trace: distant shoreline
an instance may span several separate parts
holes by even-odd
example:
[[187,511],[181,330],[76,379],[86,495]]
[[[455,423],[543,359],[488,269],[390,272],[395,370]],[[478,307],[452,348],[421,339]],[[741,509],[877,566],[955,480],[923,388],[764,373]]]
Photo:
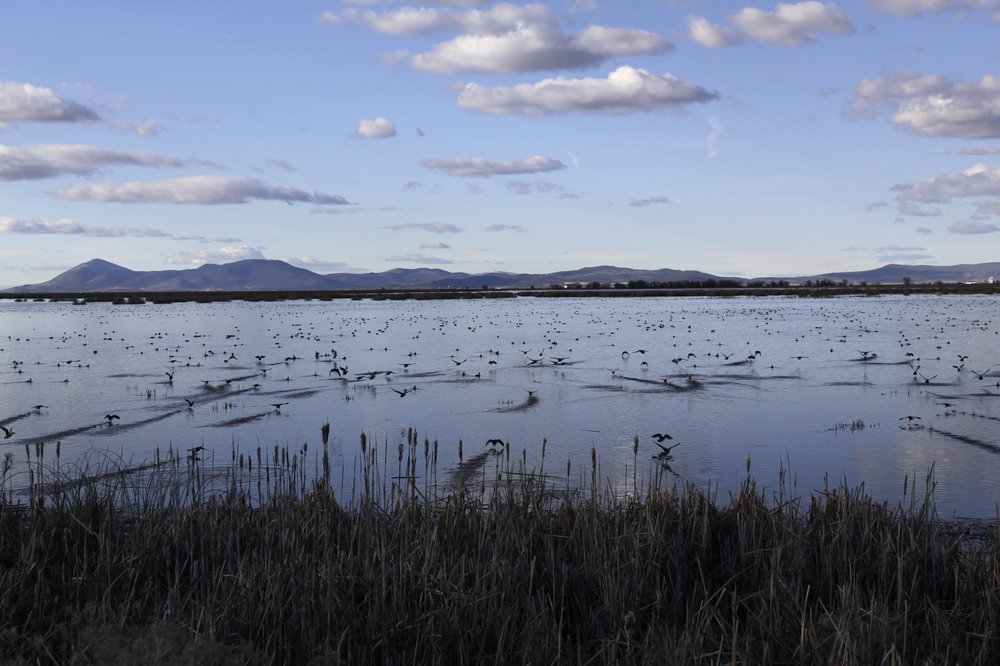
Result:
[[0,301],[69,301],[81,304],[89,302],[111,302],[117,304],[160,304],[180,302],[276,301],[297,300],[438,300],[531,297],[543,298],[590,297],[619,298],[650,297],[707,297],[794,296],[812,298],[847,296],[1000,294],[1000,285],[983,283],[965,284],[951,283],[899,284],[863,285],[755,287],[749,286],[707,288],[703,287],[612,288],[512,289],[397,289],[331,290],[206,291],[181,291],[159,292],[133,291],[0,293]]

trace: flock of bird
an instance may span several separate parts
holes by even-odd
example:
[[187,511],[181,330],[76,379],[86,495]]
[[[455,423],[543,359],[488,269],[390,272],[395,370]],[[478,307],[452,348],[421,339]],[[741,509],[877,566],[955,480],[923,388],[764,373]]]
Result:
[[[269,435],[273,441],[291,422],[332,420],[367,427],[420,413],[442,420],[482,424],[486,446],[509,445],[515,433],[577,430],[622,439],[625,433],[612,433],[600,402],[635,403],[632,414],[652,457],[666,464],[683,440],[685,457],[697,458],[702,423],[681,420],[669,397],[754,395],[776,384],[820,386],[832,396],[843,386],[913,392],[925,411],[892,418],[909,428],[923,427],[942,403],[948,405],[940,415],[954,416],[965,402],[976,415],[995,419],[982,399],[1000,396],[1000,359],[996,323],[953,298],[882,301],[871,299],[806,302],[790,300],[587,299],[309,303],[241,303],[169,306],[86,306],[0,302],[0,406],[1,445],[102,436],[127,442],[137,430],[188,443],[192,459],[220,445],[200,428],[260,428],[270,419],[283,418]],[[512,414],[541,413],[529,426],[515,426]],[[659,422],[658,411],[671,414],[670,422]]]

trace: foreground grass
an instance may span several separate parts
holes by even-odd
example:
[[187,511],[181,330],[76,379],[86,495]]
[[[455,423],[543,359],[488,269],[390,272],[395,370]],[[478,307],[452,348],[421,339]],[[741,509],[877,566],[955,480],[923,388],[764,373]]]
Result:
[[109,470],[75,479],[46,478],[40,465],[27,498],[0,498],[0,662],[9,663],[703,663],[775,664],[798,663],[999,663],[1000,573],[995,525],[985,539],[970,539],[935,518],[927,501],[896,508],[874,502],[859,489],[837,488],[803,499],[759,490],[751,480],[725,503],[695,488],[652,487],[635,500],[602,489],[595,471],[589,492],[558,491],[550,477],[526,473],[501,456],[497,474],[461,475],[462,483],[446,490],[415,479],[420,453],[414,436],[399,464],[368,450],[364,456],[364,486],[351,504],[338,502],[325,476],[308,481],[296,455],[283,452],[239,463],[209,483],[198,464],[175,459],[153,470]]

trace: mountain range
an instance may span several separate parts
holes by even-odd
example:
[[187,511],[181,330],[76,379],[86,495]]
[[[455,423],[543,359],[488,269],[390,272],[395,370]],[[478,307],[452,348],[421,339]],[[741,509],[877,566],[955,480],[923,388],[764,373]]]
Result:
[[827,280],[836,282],[896,284],[904,282],[982,282],[992,277],[1000,277],[1000,262],[943,266],[890,264],[869,271],[829,273],[810,276],[769,278],[722,277],[698,271],[666,269],[646,270],[607,266],[599,266],[542,274],[496,272],[475,274],[427,268],[405,269],[399,268],[377,273],[336,273],[323,275],[277,260],[246,260],[223,264],[207,264],[191,269],[147,271],[135,271],[101,259],[93,259],[68,270],[46,282],[7,289],[7,293],[163,292],[196,291],[313,291],[332,290],[508,288],[521,289],[554,285],[602,283],[602,285],[642,281],[649,283],[694,283],[712,281],[732,281],[737,283],[783,281],[793,283]]

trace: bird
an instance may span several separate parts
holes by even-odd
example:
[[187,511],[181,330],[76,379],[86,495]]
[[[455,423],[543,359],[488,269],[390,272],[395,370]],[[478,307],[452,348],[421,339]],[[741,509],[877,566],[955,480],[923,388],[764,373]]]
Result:
[[656,443],[661,443],[666,440],[672,440],[673,438],[672,436],[666,433],[655,433],[650,436],[658,442]]
[[931,381],[937,377],[937,375],[935,375],[931,377],[927,377],[922,374],[923,373],[918,373],[921,378],[923,379],[925,384],[929,384]]
[[1,425],[0,426],[0,430],[2,430],[4,434],[4,439],[10,439],[15,433],[13,430]]
[[120,416],[116,414],[106,414],[104,418],[106,419],[109,425],[115,420],[120,419]]
[[396,388],[391,388],[392,391],[398,394],[401,398],[408,394],[411,390],[405,388],[401,390],[395,389]]
[[680,445],[680,442],[671,446],[665,446],[658,442],[654,442],[661,450],[661,452],[653,457],[665,458],[669,457],[673,449]]
[[902,417],[901,417],[897,420],[906,420],[911,422],[914,420],[922,420],[920,416],[911,415],[907,415]]
[[32,408],[35,412],[42,410],[40,409],[48,408],[48,406],[43,404],[39,404],[32,407]]
[[877,357],[876,353],[872,351],[868,351],[858,350],[858,351],[862,356],[862,360],[867,360],[872,359]]
[[986,374],[988,374],[992,368],[991,367],[982,372],[970,369],[973,374],[977,376],[978,380],[983,380]]
[[168,378],[168,383],[172,383],[173,381],[173,379],[174,373],[170,372],[165,372]]
[[280,412],[280,408],[284,405],[290,404],[287,402],[282,402],[280,403],[271,403],[270,406],[273,406],[277,412]]
[[621,353],[621,357],[623,360],[628,358],[630,354],[629,353],[628,351],[622,351]]
[[185,400],[187,404],[189,409],[193,408],[193,407],[195,403],[193,400],[185,398]]
[[495,445],[504,446],[504,441],[499,438],[493,438],[486,441],[486,446],[490,446]]

